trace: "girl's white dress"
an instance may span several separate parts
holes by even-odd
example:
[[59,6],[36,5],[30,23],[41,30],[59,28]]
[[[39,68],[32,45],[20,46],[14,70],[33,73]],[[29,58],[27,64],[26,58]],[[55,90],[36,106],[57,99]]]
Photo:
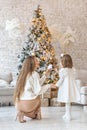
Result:
[[77,85],[75,78],[75,69],[71,68],[63,68],[59,70],[59,79],[57,83],[56,84],[57,87],[59,87],[58,94],[58,96],[57,101],[60,102],[70,103],[71,102],[75,102],[79,103],[80,101],[80,91]]

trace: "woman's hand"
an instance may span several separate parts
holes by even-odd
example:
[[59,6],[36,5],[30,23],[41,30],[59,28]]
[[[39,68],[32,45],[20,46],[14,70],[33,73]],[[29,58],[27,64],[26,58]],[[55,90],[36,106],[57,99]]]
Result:
[[48,69],[45,73],[45,75],[47,78],[50,74],[52,69]]
[[52,88],[56,88],[58,87],[54,84],[53,84],[49,87]]

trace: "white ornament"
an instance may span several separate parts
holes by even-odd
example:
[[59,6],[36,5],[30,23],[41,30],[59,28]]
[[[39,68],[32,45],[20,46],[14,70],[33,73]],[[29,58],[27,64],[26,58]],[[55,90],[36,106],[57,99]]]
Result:
[[52,69],[52,64],[49,64],[47,68],[48,70],[51,69]]
[[62,53],[61,56],[62,57],[65,55]]
[[8,19],[6,22],[6,30],[11,30],[15,28],[19,28],[19,19],[15,18],[10,21]]
[[75,33],[76,32],[72,31],[71,27],[68,26],[66,31],[63,35],[62,39],[64,47],[65,46],[66,46],[70,44],[75,42]]
[[10,21],[8,19],[6,22],[6,28],[5,28],[7,32],[8,30],[9,37],[13,39],[15,39],[21,37],[21,34],[23,30],[22,25],[19,20],[20,19],[15,18]]

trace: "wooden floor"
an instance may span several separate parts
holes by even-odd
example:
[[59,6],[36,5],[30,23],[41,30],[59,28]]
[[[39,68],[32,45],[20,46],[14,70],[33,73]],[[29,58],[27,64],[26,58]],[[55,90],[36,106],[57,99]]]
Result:
[[15,121],[16,112],[14,106],[12,107],[0,107],[0,130],[87,130],[87,112],[83,110],[82,106],[72,106],[72,119],[71,121],[67,121],[67,122],[62,119],[62,115],[64,114],[65,108],[63,107],[43,107],[42,110],[42,120],[33,120],[29,118],[27,118],[25,117],[27,121],[26,123],[20,123],[17,121]]

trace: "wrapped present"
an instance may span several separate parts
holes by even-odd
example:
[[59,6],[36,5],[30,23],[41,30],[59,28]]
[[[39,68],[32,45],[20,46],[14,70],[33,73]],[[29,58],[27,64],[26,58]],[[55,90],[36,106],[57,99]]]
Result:
[[50,84],[48,84],[43,86],[42,87],[42,88],[40,92],[41,99],[42,98],[51,98],[51,91]]
[[58,94],[58,88],[52,88],[51,91],[51,98],[56,98]]
[[41,97],[41,107],[48,107],[49,105],[49,99],[45,98],[42,99]]
[[65,106],[65,103],[63,103],[57,102],[57,98],[54,98],[50,99],[50,106],[58,107],[62,107]]

